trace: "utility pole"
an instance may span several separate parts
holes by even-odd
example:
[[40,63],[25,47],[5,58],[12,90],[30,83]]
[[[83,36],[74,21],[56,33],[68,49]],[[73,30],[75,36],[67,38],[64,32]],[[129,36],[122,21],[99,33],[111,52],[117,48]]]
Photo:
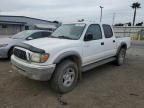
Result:
[[116,13],[113,13],[113,18],[112,25],[114,25],[115,21]]
[[101,11],[100,22],[102,22],[103,11],[102,11],[104,7],[100,6]]

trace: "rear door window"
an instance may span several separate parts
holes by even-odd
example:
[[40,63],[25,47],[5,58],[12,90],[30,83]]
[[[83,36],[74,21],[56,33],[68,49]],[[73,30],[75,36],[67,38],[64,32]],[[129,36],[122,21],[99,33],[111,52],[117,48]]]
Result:
[[112,29],[110,25],[103,24],[102,26],[104,31],[105,38],[109,38],[113,37],[113,34]]

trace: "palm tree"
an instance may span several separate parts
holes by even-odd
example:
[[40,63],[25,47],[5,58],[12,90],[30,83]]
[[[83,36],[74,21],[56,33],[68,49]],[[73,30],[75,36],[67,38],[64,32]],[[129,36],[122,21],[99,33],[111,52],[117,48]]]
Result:
[[137,10],[139,8],[141,8],[141,4],[137,2],[133,3],[131,7],[132,7],[133,10],[134,8],[134,12],[133,23],[133,27],[135,24],[135,22]]

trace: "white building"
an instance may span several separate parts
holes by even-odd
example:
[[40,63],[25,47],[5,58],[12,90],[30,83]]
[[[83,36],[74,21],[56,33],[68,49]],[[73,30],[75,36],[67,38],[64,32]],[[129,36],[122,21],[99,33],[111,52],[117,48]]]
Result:
[[24,30],[35,29],[40,29],[51,30],[55,30],[58,26],[62,25],[59,22],[55,21],[49,21],[40,19],[34,18],[23,16],[12,16],[0,15],[0,35],[12,35]]

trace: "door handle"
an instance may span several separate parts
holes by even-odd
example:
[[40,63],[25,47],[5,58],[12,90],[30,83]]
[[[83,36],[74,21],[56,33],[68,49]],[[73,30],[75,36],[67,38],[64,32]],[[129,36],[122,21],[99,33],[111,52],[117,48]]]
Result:
[[114,43],[117,41],[113,40],[113,44]]
[[101,45],[104,45],[104,42],[101,42]]

